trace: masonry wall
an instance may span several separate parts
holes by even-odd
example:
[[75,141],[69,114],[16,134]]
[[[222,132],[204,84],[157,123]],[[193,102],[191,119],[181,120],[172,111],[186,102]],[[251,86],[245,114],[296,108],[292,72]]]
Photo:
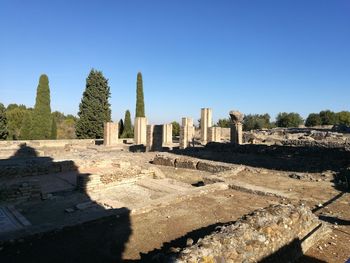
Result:
[[312,213],[310,209],[304,206],[282,205],[273,205],[266,208],[257,210],[251,214],[240,219],[236,223],[221,227],[218,231],[206,236],[195,244],[182,250],[173,262],[269,262],[294,262],[305,252],[322,237],[328,233],[328,228]]

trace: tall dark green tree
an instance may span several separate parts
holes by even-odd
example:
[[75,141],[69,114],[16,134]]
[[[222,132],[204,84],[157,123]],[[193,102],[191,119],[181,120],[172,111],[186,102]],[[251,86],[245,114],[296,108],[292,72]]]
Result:
[[8,123],[7,122],[8,132],[9,132],[8,137],[9,139],[18,140],[20,137],[20,132],[23,121],[26,111],[27,110],[25,105],[9,104],[6,110],[6,115]]
[[120,139],[121,137],[121,136],[124,130],[124,124],[123,119],[120,119],[118,123],[118,135]]
[[8,134],[7,125],[6,110],[3,104],[1,102],[0,105],[0,140],[5,140],[7,138]]
[[318,126],[322,124],[322,121],[320,115],[317,113],[310,113],[306,119],[305,122],[305,126],[307,127]]
[[23,120],[20,133],[20,139],[24,140],[28,140],[32,139],[32,133],[31,135],[32,128],[33,110],[31,109],[27,109],[25,114]]
[[57,139],[57,125],[56,121],[55,116],[52,116],[51,132],[51,134],[50,139],[55,140]]
[[321,119],[321,124],[324,125],[332,125],[336,124],[336,116],[335,112],[328,110],[324,110],[319,113],[319,115]]
[[41,75],[39,80],[39,84],[37,88],[36,101],[34,109],[32,128],[32,139],[49,139],[51,131],[51,116],[50,97],[49,80],[46,74]]
[[137,92],[136,103],[136,111],[135,116],[138,117],[145,117],[145,109],[144,102],[143,83],[142,76],[141,72],[138,72],[137,77],[137,89],[136,94]]
[[129,110],[128,109],[125,113],[124,124],[124,130],[121,136],[121,138],[133,138],[134,135],[133,130],[132,124],[131,121],[131,115]]
[[172,123],[172,136],[175,137],[180,135],[180,124],[178,122],[174,121]]
[[282,112],[281,114],[280,112],[276,118],[276,123],[277,127],[297,127],[302,124],[303,124],[303,120],[301,116],[297,113],[292,112],[290,113]]
[[89,74],[86,81],[86,88],[83,94],[81,102],[79,106],[79,110],[78,114],[79,118],[76,123],[76,134],[78,138],[97,138],[95,139],[103,138],[104,126],[104,122],[111,122],[111,112],[109,100],[110,96],[110,88],[108,85],[108,80],[103,76],[102,72],[92,69]]

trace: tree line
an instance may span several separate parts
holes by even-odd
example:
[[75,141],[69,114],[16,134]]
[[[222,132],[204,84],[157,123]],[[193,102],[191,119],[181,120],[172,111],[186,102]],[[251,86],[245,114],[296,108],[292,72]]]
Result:
[[[36,95],[36,99],[34,108],[27,107],[24,105],[10,104],[6,107],[0,102],[0,140],[14,140],[47,139],[70,139],[75,138],[86,139],[90,138],[95,139],[103,138],[104,123],[111,121],[111,107],[109,100],[111,94],[107,79],[103,75],[101,71],[92,69],[89,74],[86,80],[86,84],[79,107],[78,117],[71,115],[65,115],[59,111],[51,112],[49,81],[48,76],[44,74],[40,76]],[[326,125],[343,125],[350,126],[350,111],[335,112],[328,110],[324,110],[317,113],[313,113],[309,114],[305,121],[298,113],[292,112],[290,113],[282,112],[277,115],[275,122],[271,122],[270,114],[249,114],[244,117],[243,124],[243,130],[248,130],[279,127],[297,127],[303,124],[307,127]],[[135,117],[145,117],[145,111],[142,74],[138,71],[136,83],[136,102]],[[119,119],[119,138],[133,138],[133,128],[130,111],[126,109],[124,119]],[[222,127],[230,127],[230,121],[227,117],[223,119],[219,119],[215,126]],[[173,121],[173,135],[178,137],[180,130],[179,122]]]
[[[6,107],[0,102],[0,140],[21,140],[44,139],[66,139],[79,138],[84,139],[91,138],[96,139],[103,138],[103,126],[105,122],[111,121],[111,107],[109,100],[111,94],[107,79],[103,75],[101,71],[92,69],[89,74],[86,80],[86,84],[79,107],[78,117],[69,114],[65,115],[59,111],[51,112],[50,99],[50,92],[48,76],[44,74],[40,76],[36,96],[36,100],[34,108],[27,107],[24,105],[10,104]],[[136,92],[136,113],[135,117],[145,117],[145,112],[142,75],[140,71],[137,75]],[[130,111],[126,109],[124,119],[119,120],[119,136],[122,138],[128,138],[133,137],[133,129]]]
[[[304,124],[307,127],[311,127],[325,125],[341,125],[350,126],[350,112],[348,111],[335,112],[328,110],[324,110],[317,113],[310,113],[305,120],[298,113],[292,112],[291,113],[283,112],[279,113],[276,118],[276,122],[271,122],[271,118],[269,114],[249,114],[244,116],[243,123],[243,130],[247,131],[257,129],[269,129],[277,127],[297,127]],[[215,126],[222,127],[230,127],[230,121],[228,117],[223,119],[219,119]]]

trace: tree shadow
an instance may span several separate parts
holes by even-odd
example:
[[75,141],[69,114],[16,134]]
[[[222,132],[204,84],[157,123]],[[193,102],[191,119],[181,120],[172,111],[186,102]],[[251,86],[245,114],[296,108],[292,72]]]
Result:
[[326,170],[338,171],[350,164],[350,152],[342,148],[324,148],[316,146],[305,147],[289,146],[281,146],[275,145],[271,146],[265,145],[233,145],[229,143],[210,143],[201,149],[201,147],[181,149],[173,149],[172,153],[181,155],[185,155],[202,159],[249,166],[276,170],[302,172],[322,172]]
[[25,158],[31,158],[38,157],[39,155],[37,151],[33,148],[29,146],[26,145],[26,143],[23,143],[19,145],[19,149],[8,159]]
[[[91,213],[86,210],[82,211],[78,210],[74,211],[76,221],[69,221],[41,222],[40,224],[24,227],[15,231],[9,232],[3,234],[0,230],[0,262],[117,262],[122,262],[123,254],[132,231],[130,216],[130,210],[126,207],[115,209],[107,209],[95,203],[93,199],[88,192],[84,192],[85,187],[81,187],[80,190],[84,196],[84,200],[94,203],[97,212]],[[66,171],[61,169],[68,163],[59,164],[49,157],[39,157],[38,153],[35,149],[24,144],[20,146],[19,150],[12,156],[5,160],[0,160],[0,174],[9,165],[21,163],[21,167],[26,170],[32,171],[34,174],[21,174],[21,169],[14,171],[20,174],[12,174],[19,181],[26,181],[33,175],[37,177],[43,174],[54,172],[60,173]],[[69,160],[69,167],[65,167],[75,172],[77,182],[79,176],[88,176],[91,174],[82,174],[78,172],[78,168],[72,160]],[[71,195],[77,195],[78,189],[63,193],[65,198]],[[2,179],[6,181],[8,179],[12,179],[11,174],[6,174]],[[63,210],[64,216],[73,216]],[[33,163],[40,168],[32,169]],[[58,202],[54,201],[51,206],[56,206]],[[44,202],[39,199],[34,202]],[[12,204],[11,201],[3,204]],[[88,183],[90,179],[83,181]],[[42,174],[37,172],[42,170]],[[61,195],[58,191],[56,195]],[[55,207],[50,211],[54,211]]]

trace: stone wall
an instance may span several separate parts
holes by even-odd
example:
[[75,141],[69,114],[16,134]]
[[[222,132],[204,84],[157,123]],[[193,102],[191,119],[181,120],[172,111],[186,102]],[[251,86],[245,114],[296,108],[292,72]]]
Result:
[[170,166],[178,168],[192,169],[197,170],[205,171],[213,173],[216,173],[229,170],[235,169],[236,168],[232,165],[227,164],[203,160],[182,156],[181,157],[162,154],[157,154],[153,160],[153,164],[157,165]]
[[57,173],[62,172],[73,171],[77,170],[77,167],[73,161],[68,160],[58,161],[54,161],[48,157],[38,157],[36,158],[15,159],[1,160],[0,163],[0,178],[12,178],[30,176],[47,174],[52,173]]
[[317,217],[312,213],[310,209],[304,206],[282,205],[271,205],[273,206],[258,210],[249,215],[245,216],[233,224],[221,227],[218,231],[198,240],[196,244],[182,250],[177,257],[176,262],[259,262],[263,260],[274,262],[288,262],[295,261],[314,244],[328,232],[328,228],[321,223]]
[[0,141],[0,159],[6,159],[14,157],[22,157],[47,156],[47,152],[49,152],[55,149],[62,151],[62,149],[67,150],[71,148],[79,148],[93,146],[95,145],[95,139],[71,139],[69,140],[30,140],[24,141],[26,140],[16,141]]
[[0,201],[17,202],[21,202],[35,199],[39,199],[41,195],[41,188],[38,180],[34,180],[32,179],[30,180],[11,184],[3,183],[0,187]]
[[87,194],[92,195],[121,184],[127,184],[132,183],[138,180],[142,177],[147,176],[154,176],[155,172],[151,169],[143,169],[137,166],[132,166],[124,162],[122,167],[111,169],[107,173],[89,174],[90,173],[82,174],[77,175],[77,188],[78,190]]

